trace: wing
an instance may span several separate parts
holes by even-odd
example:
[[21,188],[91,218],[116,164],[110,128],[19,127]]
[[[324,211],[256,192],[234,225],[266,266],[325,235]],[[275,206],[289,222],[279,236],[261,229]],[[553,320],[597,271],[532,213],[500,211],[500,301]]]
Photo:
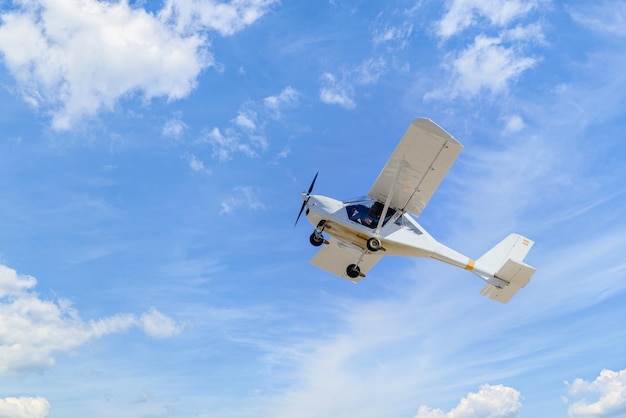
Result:
[[362,254],[362,250],[358,248],[347,245],[331,237],[329,243],[321,248],[311,260],[312,264],[333,274],[351,281],[357,283],[383,256],[381,251],[374,253],[367,253],[360,262],[359,266],[362,275],[356,278],[350,278],[346,272],[347,266],[356,262]]
[[[368,196],[384,203],[391,192],[391,207],[397,209],[410,212],[419,216],[463,148],[463,145],[432,121],[423,117],[412,122],[368,193]],[[396,175],[398,176],[392,190]]]

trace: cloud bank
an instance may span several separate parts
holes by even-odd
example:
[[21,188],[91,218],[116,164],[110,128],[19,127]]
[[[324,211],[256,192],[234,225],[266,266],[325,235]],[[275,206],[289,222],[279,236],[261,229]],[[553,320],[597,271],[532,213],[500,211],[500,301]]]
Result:
[[[498,94],[506,92],[510,84],[514,82],[527,70],[534,67],[539,62],[536,58],[526,55],[527,45],[543,43],[542,27],[539,23],[526,21],[533,10],[539,7],[540,1],[527,0],[455,0],[449,3],[445,14],[436,25],[435,33],[444,42],[454,37],[461,39],[461,44],[465,46],[445,55],[442,65],[450,81],[443,83],[446,87],[436,89],[426,94],[425,99],[452,99],[458,96],[465,97],[476,96],[485,91],[491,94]],[[471,41],[462,41],[469,32]]]
[[420,407],[417,414],[414,418],[511,418],[518,417],[521,408],[520,393],[515,389],[501,385],[490,385],[486,384],[481,386],[480,390],[476,393],[471,393],[462,399],[457,406],[446,413],[439,409],[432,409],[426,406]]
[[4,63],[17,82],[17,93],[35,108],[50,114],[53,128],[57,130],[68,130],[85,117],[91,117],[104,110],[111,110],[121,98],[137,95],[146,101],[160,96],[170,100],[182,99],[196,87],[198,73],[214,64],[204,32],[212,29],[223,35],[231,35],[263,16],[275,0],[235,0],[229,3],[217,3],[213,1],[185,1],[169,0],[156,16],[143,9],[130,6],[127,1],[67,0],[12,0],[16,10],[2,14],[0,18],[0,50]]
[[174,336],[181,331],[181,326],[170,318],[153,308],[139,317],[131,314],[118,314],[98,320],[83,321],[68,300],[47,301],[40,298],[33,290],[37,283],[36,279],[30,276],[19,275],[16,271],[4,265],[0,265],[0,344],[0,375],[12,375],[43,370],[55,366],[54,354],[62,352],[68,352],[84,344],[90,340],[110,334],[125,332],[134,327],[140,328],[151,337],[162,338]]
[[[608,417],[623,416],[626,411],[626,369],[617,372],[607,369],[603,369],[600,374],[592,383],[579,378],[569,385],[569,398],[574,401],[570,406],[568,410],[568,418],[598,417]],[[587,400],[587,395],[591,398],[598,398],[595,402]]]
[[2,399],[0,397],[0,418],[44,418],[49,415],[50,405],[46,399],[39,397],[9,397]]

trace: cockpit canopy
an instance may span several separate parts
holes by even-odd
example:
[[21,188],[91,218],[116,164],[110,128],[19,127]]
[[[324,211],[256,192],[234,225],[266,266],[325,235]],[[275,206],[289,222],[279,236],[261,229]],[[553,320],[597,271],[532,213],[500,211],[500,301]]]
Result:
[[[369,197],[362,197],[345,201],[344,202],[346,211],[349,219],[354,222],[358,223],[372,229],[376,228],[380,219],[384,208],[384,204]],[[396,210],[392,208],[388,208],[383,222],[383,226],[396,212]]]

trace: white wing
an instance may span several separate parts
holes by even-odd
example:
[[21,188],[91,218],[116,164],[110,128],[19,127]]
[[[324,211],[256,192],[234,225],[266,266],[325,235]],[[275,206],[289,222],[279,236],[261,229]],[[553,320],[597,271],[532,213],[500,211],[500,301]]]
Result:
[[311,260],[312,264],[333,274],[356,283],[383,257],[382,250],[374,253],[367,253],[359,263],[359,266],[362,276],[351,278],[346,274],[346,268],[351,264],[356,263],[362,253],[361,249],[347,245],[331,237],[328,244],[321,247],[321,248]]
[[[391,200],[390,207],[412,213],[419,216],[463,148],[463,145],[431,120],[420,117],[412,122],[368,193],[369,196],[384,203],[391,192]],[[394,178],[396,181],[393,190]]]

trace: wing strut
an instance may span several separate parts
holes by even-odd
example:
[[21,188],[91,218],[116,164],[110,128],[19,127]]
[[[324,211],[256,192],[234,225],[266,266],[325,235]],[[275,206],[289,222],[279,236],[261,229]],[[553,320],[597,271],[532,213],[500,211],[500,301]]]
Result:
[[434,168],[435,165],[441,156],[444,150],[448,148],[448,141],[446,140],[441,147],[438,152],[434,159],[430,164],[424,175],[409,197],[402,209],[403,213],[406,209],[406,207],[413,198],[417,192],[419,192],[422,184],[428,175]]
[[404,159],[398,159],[398,166],[395,174],[391,183],[390,189],[384,204],[383,210],[379,219],[375,232],[375,236],[379,236],[382,226],[386,217],[387,211],[389,208],[395,186],[399,177],[399,175],[403,165]]

